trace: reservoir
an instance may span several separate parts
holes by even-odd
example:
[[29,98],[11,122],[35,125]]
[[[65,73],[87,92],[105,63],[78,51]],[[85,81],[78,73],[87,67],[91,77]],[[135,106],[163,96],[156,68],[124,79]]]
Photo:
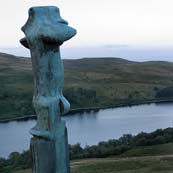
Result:
[[[120,137],[124,134],[132,134],[134,135],[141,132],[150,132],[155,130],[161,128],[173,127],[173,103],[161,103],[157,104],[153,103],[154,104],[148,104],[128,107],[124,107],[109,109],[99,109],[101,110],[74,114],[63,117],[66,121],[68,132],[69,143],[72,144],[80,143],[83,148],[87,145],[92,145],[96,144],[101,141],[105,141],[111,139],[116,139]],[[32,119],[25,121],[14,121],[6,123],[0,123],[0,157],[8,157],[9,153],[16,151],[21,152],[24,150],[28,150],[31,136],[28,131],[35,125],[36,121]]]

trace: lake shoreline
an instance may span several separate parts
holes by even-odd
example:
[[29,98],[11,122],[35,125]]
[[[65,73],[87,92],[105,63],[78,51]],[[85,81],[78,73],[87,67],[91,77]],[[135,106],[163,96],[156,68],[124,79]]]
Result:
[[[134,106],[130,107],[126,107],[109,109],[101,109],[98,111],[93,111],[81,113],[75,113],[77,114],[62,117],[62,119],[66,121],[66,126],[68,130],[68,138],[69,144],[74,145],[79,143],[83,149],[86,146],[96,145],[102,141],[107,141],[111,139],[119,139],[123,134],[127,134],[136,135],[142,132],[149,133],[158,129],[172,128],[173,118],[172,114],[173,110],[173,102],[167,102],[169,103],[147,104]],[[0,134],[2,139],[4,139],[0,141],[0,146],[2,146],[0,151],[0,155],[4,157],[8,157],[10,153],[16,151],[21,152],[24,150],[29,149],[30,140],[32,136],[29,132],[30,129],[34,127],[36,123],[36,119],[29,119],[24,121],[14,121],[6,123],[0,123]]]
[[[64,115],[65,116],[72,116],[73,114],[80,113],[88,112],[92,111],[96,111],[96,112],[100,110],[109,109],[125,107],[129,107],[133,106],[149,104],[156,103],[156,104],[163,103],[169,103],[173,102],[173,99],[164,99],[166,100],[162,99],[164,100],[153,100],[141,101],[137,103],[138,102],[133,101],[133,102],[129,104],[130,103],[124,103],[115,105],[107,106],[91,107],[87,108],[83,108],[71,109],[68,114]],[[0,120],[0,123],[7,123],[13,121],[25,121],[31,119],[36,119],[36,115],[28,115],[24,116],[13,118],[6,119]]]

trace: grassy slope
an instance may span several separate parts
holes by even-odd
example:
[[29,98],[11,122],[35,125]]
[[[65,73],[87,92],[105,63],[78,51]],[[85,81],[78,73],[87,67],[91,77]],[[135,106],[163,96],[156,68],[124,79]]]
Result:
[[[139,147],[136,149],[134,149],[125,153],[120,157],[115,157],[99,159],[91,159],[75,160],[71,162],[71,173],[169,173],[173,172],[173,143],[158,145],[157,145],[145,147]],[[17,171],[14,173],[31,173],[31,169],[27,169],[29,170]]]
[[71,164],[71,173],[149,173],[153,172],[166,173],[173,172],[173,146],[172,142],[167,144],[155,145],[152,146],[138,147],[134,149],[128,151],[122,154],[123,155],[109,158],[97,159],[92,159],[82,160],[72,161]]
[[[72,108],[79,108],[120,105],[122,103],[127,103],[140,102],[155,99],[156,88],[159,89],[173,85],[173,63],[165,62],[144,62],[142,63],[129,61],[117,58],[83,58],[85,59],[73,60],[64,60],[65,74],[65,94],[72,104]],[[31,67],[31,59],[18,58],[14,56],[4,54],[0,54],[0,119],[10,118],[24,115],[33,114],[32,104],[31,104],[33,88],[33,83]]]
[[30,109],[32,105],[31,104],[32,95],[31,93],[33,92],[32,89],[33,82],[31,70],[31,66],[30,59],[23,58],[19,58],[9,55],[0,54],[0,117],[1,119],[10,117],[14,115],[22,115],[28,111],[28,114],[33,113]]

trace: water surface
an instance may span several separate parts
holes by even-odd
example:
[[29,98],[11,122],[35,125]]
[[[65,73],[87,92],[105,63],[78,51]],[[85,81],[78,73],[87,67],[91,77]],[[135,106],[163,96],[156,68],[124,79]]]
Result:
[[[173,127],[173,103],[164,103],[160,104],[155,104],[141,105],[129,107],[115,108],[111,109],[99,110],[98,112],[90,111],[92,112],[79,113],[71,115],[64,117],[67,125],[69,138],[69,143],[72,144],[80,143],[83,146],[96,144],[101,141],[118,138],[124,134],[136,134],[142,131],[149,132],[153,131],[159,128]],[[21,151],[29,149],[30,137],[28,130],[35,125],[35,120],[28,120],[26,121],[17,121],[6,123],[0,123],[0,157],[7,157],[10,152],[17,151],[21,152]]]

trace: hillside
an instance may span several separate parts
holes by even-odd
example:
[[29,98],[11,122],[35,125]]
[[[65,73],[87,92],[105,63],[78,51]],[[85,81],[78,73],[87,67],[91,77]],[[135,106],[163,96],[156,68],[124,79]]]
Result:
[[[71,173],[111,173],[115,172],[126,173],[133,173],[138,172],[143,173],[160,172],[164,173],[173,172],[173,128],[168,128],[164,129],[158,129],[150,133],[146,133],[142,132],[134,136],[129,134],[124,135],[117,139],[112,139],[105,141],[100,142],[96,145],[90,146],[86,146],[85,148],[81,148],[80,144],[70,145],[69,149],[71,165]],[[9,158],[0,158],[0,172],[5,173],[13,172],[18,173],[28,173],[32,172],[30,168],[32,167],[31,151],[28,150],[21,153],[15,152],[10,153]]]
[[[83,159],[74,160],[70,161],[71,173],[172,173],[173,171],[173,157],[172,152],[173,146],[172,142],[167,144],[157,145],[147,147],[143,147],[139,149],[135,149],[129,152],[132,153],[130,154],[134,153],[134,156],[132,154],[132,156],[125,152],[125,156],[114,156],[105,158],[101,158]],[[32,173],[31,167],[30,170],[29,168],[21,170],[20,171],[20,167],[16,169],[19,169],[19,170],[14,171],[10,171],[11,167],[7,165],[4,169],[0,168],[1,172],[4,173],[10,172],[17,173]],[[166,153],[160,153],[160,150],[162,150]],[[155,154],[155,150],[158,153],[153,155],[153,150]],[[136,156],[136,153],[140,153]],[[144,154],[142,153],[145,152],[144,155],[139,155]]]
[[[163,156],[145,157],[125,158],[113,158],[95,159],[91,159],[72,161],[71,164],[71,173],[172,173],[173,171],[173,165],[172,167],[173,162],[173,158],[172,154],[167,156]],[[26,170],[22,170],[14,171],[14,173],[32,173],[32,169],[24,169]]]
[[[142,103],[148,101],[164,100],[173,99],[173,63],[157,61],[145,62],[135,62],[117,58],[82,58],[84,59],[72,60],[64,60],[65,76],[65,86],[64,91],[65,95],[71,103],[72,108],[79,108],[102,107],[116,106],[124,104]],[[25,115],[33,114],[32,102],[33,84],[33,80],[31,66],[31,59],[18,57],[6,54],[0,53],[0,119],[5,119]]]

